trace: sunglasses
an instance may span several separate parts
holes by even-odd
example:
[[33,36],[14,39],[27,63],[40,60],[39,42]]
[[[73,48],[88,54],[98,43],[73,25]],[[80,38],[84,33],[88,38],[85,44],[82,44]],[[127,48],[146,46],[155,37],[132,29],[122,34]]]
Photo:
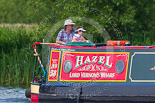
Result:
[[85,31],[79,30],[79,32],[83,32]]

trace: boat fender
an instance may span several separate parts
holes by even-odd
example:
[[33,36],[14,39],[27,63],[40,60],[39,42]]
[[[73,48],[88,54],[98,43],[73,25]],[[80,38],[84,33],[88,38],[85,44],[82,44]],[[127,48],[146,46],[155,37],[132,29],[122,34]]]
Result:
[[31,92],[31,89],[29,88],[27,88],[25,92],[25,96],[28,98],[31,98],[31,94],[30,96]]

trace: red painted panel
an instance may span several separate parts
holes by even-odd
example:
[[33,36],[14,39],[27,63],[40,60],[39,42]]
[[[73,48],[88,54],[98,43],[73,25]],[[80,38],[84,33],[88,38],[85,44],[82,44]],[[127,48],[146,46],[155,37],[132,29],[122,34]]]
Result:
[[34,103],[38,102],[38,99],[39,95],[31,94],[31,102]]
[[[62,57],[62,61],[60,75],[60,81],[88,81],[94,79],[92,80],[101,81],[118,81],[125,82],[126,80],[128,64],[129,54],[128,52],[111,52],[107,53],[105,52],[101,53],[97,52],[68,52],[64,51]],[[116,69],[116,64],[120,61],[122,61],[124,64],[124,69],[121,73],[117,73],[115,67]],[[69,69],[71,66],[71,70]],[[69,72],[67,71],[70,70]]]
[[50,61],[49,70],[48,81],[56,81],[58,78],[58,73],[60,58],[60,51],[55,51],[51,50],[51,54]]

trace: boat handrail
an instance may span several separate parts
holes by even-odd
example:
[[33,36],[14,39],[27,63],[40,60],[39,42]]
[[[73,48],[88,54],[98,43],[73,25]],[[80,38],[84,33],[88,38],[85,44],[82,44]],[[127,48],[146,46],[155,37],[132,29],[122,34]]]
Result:
[[154,48],[155,48],[155,45],[151,46],[149,46],[149,49]]
[[[38,55],[38,53],[35,47],[35,45],[42,45],[46,44],[44,45],[49,44],[47,45],[52,44],[57,44],[55,43],[41,43],[37,42],[33,44],[33,48],[35,52],[36,55]],[[42,77],[43,79],[46,75],[46,74],[43,64],[42,65],[41,60],[39,56],[37,56],[38,58],[38,60],[40,64],[44,74]]]

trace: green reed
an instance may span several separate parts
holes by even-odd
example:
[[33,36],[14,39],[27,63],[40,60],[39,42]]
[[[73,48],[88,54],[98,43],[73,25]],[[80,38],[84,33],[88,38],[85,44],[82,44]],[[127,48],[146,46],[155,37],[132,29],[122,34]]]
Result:
[[27,85],[27,87],[32,79],[33,62],[34,59],[32,54],[28,51],[21,49],[23,50],[17,50],[16,48],[12,50],[13,51],[9,53],[11,54],[7,54],[3,52],[2,55],[1,62],[2,60],[1,64],[2,68],[1,66],[0,84],[2,85],[6,85],[7,86],[12,85],[14,86]]
[[29,84],[32,80],[32,75],[34,58],[33,56],[34,52],[32,47],[33,43],[39,38],[38,36],[37,39],[33,39],[35,38],[35,32],[32,30],[27,30],[23,27],[14,28],[16,27],[11,28],[5,27],[0,27],[0,85],[10,86],[28,86]]

